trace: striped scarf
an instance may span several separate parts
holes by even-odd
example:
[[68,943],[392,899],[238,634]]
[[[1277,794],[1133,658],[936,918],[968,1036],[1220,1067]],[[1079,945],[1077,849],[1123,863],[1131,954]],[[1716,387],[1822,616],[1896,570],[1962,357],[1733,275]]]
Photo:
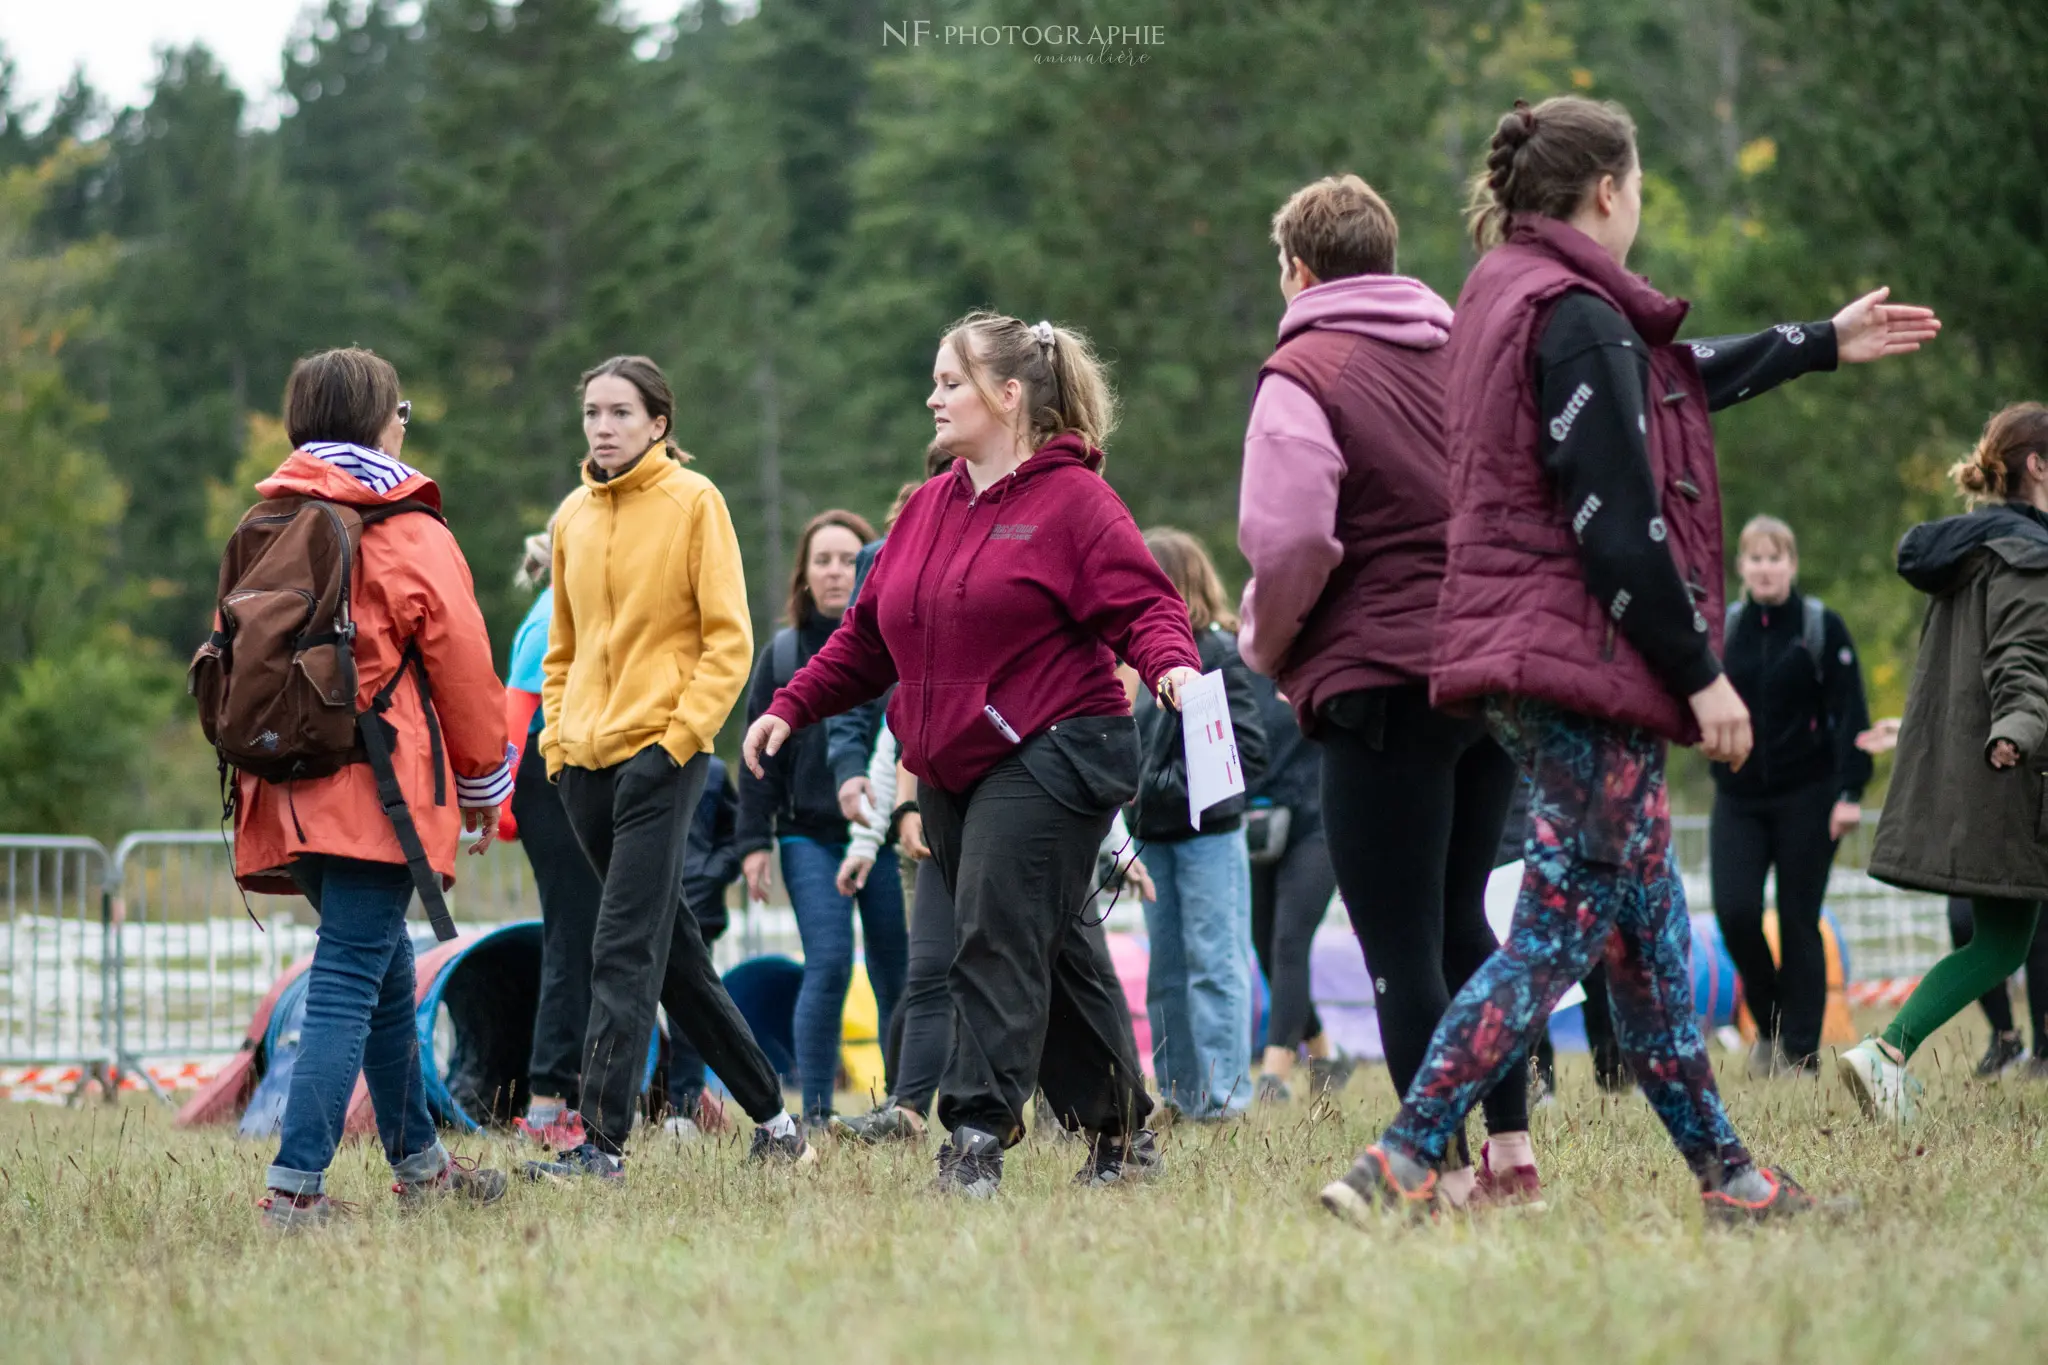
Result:
[[385,495],[408,480],[418,475],[418,471],[399,460],[377,450],[346,442],[317,442],[301,447],[304,453],[342,470],[379,495]]

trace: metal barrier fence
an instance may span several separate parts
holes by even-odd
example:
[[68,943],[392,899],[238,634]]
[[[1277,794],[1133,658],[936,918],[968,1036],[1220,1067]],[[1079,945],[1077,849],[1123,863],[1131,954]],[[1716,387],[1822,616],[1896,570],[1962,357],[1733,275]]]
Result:
[[[313,950],[317,920],[297,897],[243,896],[233,881],[231,845],[216,831],[145,831],[126,836],[111,854],[90,838],[0,835],[5,901],[0,903],[0,1066],[69,1066],[111,1085],[123,1071],[147,1078],[146,1062],[233,1052],[257,1003],[288,964]],[[1895,980],[1923,973],[1949,947],[1944,899],[1885,887],[1863,872],[1875,821],[1869,819],[1846,839],[1831,878],[1828,905],[1841,929],[1853,982]],[[458,923],[478,925],[539,916],[538,898],[523,848],[498,844],[478,857],[463,856],[449,903]],[[735,901],[729,931],[715,947],[720,970],[763,952],[802,956],[794,915],[786,906],[746,905]],[[1711,906],[1707,818],[1683,815],[1674,821],[1676,851],[1693,908]],[[1112,928],[1142,928],[1141,907],[1126,893],[1110,915]]]

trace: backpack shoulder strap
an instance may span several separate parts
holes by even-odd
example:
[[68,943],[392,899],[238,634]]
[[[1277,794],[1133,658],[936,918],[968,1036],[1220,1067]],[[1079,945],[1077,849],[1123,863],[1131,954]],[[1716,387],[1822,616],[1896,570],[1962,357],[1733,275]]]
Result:
[[368,526],[404,514],[424,514],[446,525],[446,518],[442,511],[421,500],[415,499],[405,499],[397,502],[356,509],[362,524]]
[[1819,597],[1808,595],[1803,600],[1802,623],[1802,645],[1809,654],[1817,681],[1823,678],[1826,647],[1825,642],[1825,605]]
[[792,680],[798,668],[797,658],[799,643],[797,630],[792,627],[783,627],[777,631],[771,642],[771,670],[775,687],[779,690]]

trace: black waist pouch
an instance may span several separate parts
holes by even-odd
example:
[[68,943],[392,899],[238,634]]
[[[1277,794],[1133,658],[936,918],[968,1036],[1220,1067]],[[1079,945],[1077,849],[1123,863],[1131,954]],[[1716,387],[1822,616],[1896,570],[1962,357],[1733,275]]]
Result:
[[1016,756],[1047,793],[1076,813],[1096,814],[1114,809],[1130,801],[1138,792],[1140,763],[1136,720],[1130,716],[1073,717],[1056,723],[1021,746]]

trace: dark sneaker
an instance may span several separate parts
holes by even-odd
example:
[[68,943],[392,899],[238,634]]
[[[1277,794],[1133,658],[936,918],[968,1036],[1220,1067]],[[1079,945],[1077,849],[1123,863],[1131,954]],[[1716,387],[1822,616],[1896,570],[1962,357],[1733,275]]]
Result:
[[808,1141],[804,1126],[799,1125],[783,1136],[775,1136],[766,1125],[756,1125],[747,1158],[752,1163],[777,1162],[790,1165],[803,1166],[815,1164],[817,1160],[816,1148]]
[[1757,1170],[1769,1184],[1769,1193],[1765,1197],[1747,1200],[1735,1197],[1724,1190],[1702,1192],[1703,1210],[1708,1221],[1727,1226],[1745,1226],[1810,1212],[1818,1206],[1818,1201],[1780,1168],[1773,1167]]
[[851,1117],[833,1116],[829,1127],[834,1136],[871,1145],[890,1142],[918,1142],[926,1137],[926,1126],[921,1116],[887,1099],[867,1113]]
[[416,1182],[395,1181],[392,1187],[402,1208],[417,1208],[444,1197],[453,1196],[478,1204],[492,1204],[504,1196],[508,1182],[503,1171],[479,1167],[472,1159],[451,1157],[447,1166],[434,1179]]
[[1994,1033],[1985,1054],[1976,1065],[1974,1076],[1979,1079],[1994,1079],[2020,1063],[2026,1057],[2026,1049],[2020,1033],[2016,1030],[2010,1032]]
[[324,1194],[294,1194],[272,1188],[257,1204],[262,1226],[268,1230],[280,1232],[297,1232],[323,1228],[339,1213],[348,1208]]
[[1320,1201],[1332,1215],[1363,1227],[1381,1213],[1399,1213],[1415,1219],[1434,1218],[1437,1212],[1437,1171],[1426,1171],[1417,1186],[1404,1186],[1394,1174],[1389,1156],[1379,1145],[1373,1145],[1364,1150],[1343,1177],[1321,1190]]
[[523,1174],[527,1180],[567,1182],[583,1179],[593,1179],[606,1183],[623,1183],[625,1178],[622,1158],[604,1152],[593,1143],[587,1142],[558,1153],[554,1161],[539,1161],[524,1163]]
[[1120,1184],[1134,1184],[1153,1179],[1162,1170],[1163,1160],[1158,1150],[1156,1136],[1151,1129],[1142,1129],[1130,1137],[1098,1134],[1092,1139],[1087,1160],[1074,1178],[1075,1184],[1104,1189]]
[[964,1127],[955,1129],[938,1154],[937,1188],[942,1192],[978,1199],[991,1199],[998,1191],[1002,1175],[1003,1159],[1001,1144],[995,1136],[977,1129]]
[[553,1121],[542,1124],[534,1124],[524,1117],[515,1120],[513,1126],[516,1132],[531,1142],[558,1152],[569,1150],[586,1143],[587,1136],[583,1121],[578,1111],[564,1109]]
[[1279,1105],[1290,1103],[1294,1097],[1291,1089],[1283,1079],[1276,1075],[1262,1073],[1257,1079],[1253,1103],[1257,1106]]
[[1309,1063],[1311,1094],[1318,1095],[1338,1092],[1345,1088],[1358,1064],[1357,1059],[1349,1056],[1341,1055],[1328,1058],[1312,1058]]

